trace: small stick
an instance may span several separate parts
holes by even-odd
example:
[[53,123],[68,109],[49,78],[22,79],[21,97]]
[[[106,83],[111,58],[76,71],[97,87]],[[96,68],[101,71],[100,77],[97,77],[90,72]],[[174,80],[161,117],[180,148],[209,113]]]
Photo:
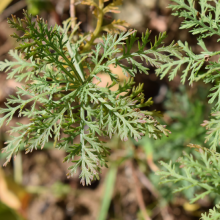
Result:
[[137,200],[139,207],[145,220],[151,220],[151,219],[148,215],[146,210],[143,197],[140,185],[140,183],[137,176],[136,170],[135,170],[133,162],[131,160],[130,164],[132,171],[134,182],[134,187],[136,192]]
[[71,26],[73,31],[75,24],[75,0],[70,0],[70,15],[72,19],[72,25]]
[[137,177],[138,175],[139,180],[151,193],[156,199],[159,199],[160,195],[159,194],[153,185],[147,177],[138,169],[136,172],[137,172]]
[[[162,199],[161,196],[157,190],[146,176],[138,169],[136,172],[140,182],[146,187],[157,200],[161,200]],[[162,207],[158,207],[160,208],[161,215],[164,220],[174,220],[174,217],[170,215],[168,211],[168,207],[166,206]]]

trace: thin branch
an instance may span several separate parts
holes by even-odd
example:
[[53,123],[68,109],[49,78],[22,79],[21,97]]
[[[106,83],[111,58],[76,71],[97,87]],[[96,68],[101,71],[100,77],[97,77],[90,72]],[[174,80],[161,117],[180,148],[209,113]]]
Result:
[[140,185],[140,183],[137,176],[137,172],[134,167],[134,165],[132,161],[130,161],[130,164],[132,171],[134,182],[134,186],[136,194],[138,204],[143,216],[145,220],[150,220],[152,219],[148,216],[144,202],[144,201]]
[[97,8],[98,10],[98,18],[96,28],[91,37],[91,38],[86,44],[83,49],[83,51],[88,51],[91,47],[94,41],[98,36],[101,31],[102,23],[103,23],[103,19],[104,13],[103,15],[104,2],[103,0],[99,0],[99,7]]
[[152,171],[155,172],[159,171],[159,169],[155,163],[154,163],[153,159],[153,155],[147,155],[147,159],[146,157],[147,163]]
[[[164,198],[161,198],[161,196],[157,190],[147,177],[138,169],[136,172],[137,172],[137,175],[140,181],[151,193],[157,200],[161,201]],[[174,218],[173,216],[169,214],[168,209],[168,207],[166,206],[162,207],[159,207],[162,217],[165,220],[173,220]]]
[[137,172],[138,177],[140,181],[151,193],[157,200],[160,196],[158,192],[147,177],[139,170],[135,171]]
[[72,25],[71,26],[73,31],[75,24],[75,0],[70,0],[70,15],[72,19]]

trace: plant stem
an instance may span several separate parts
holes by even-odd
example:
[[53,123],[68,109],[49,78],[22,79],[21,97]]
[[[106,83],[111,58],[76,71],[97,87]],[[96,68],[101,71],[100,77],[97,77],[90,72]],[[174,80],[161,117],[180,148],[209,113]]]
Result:
[[99,220],[103,220],[107,219],[108,212],[110,205],[111,201],[115,186],[116,179],[117,173],[117,166],[114,164],[112,164],[105,178],[104,187],[104,191],[101,205],[98,218],[96,219]]
[[96,28],[94,32],[91,37],[91,38],[86,44],[83,49],[83,52],[88,51],[91,47],[94,41],[98,36],[101,31],[102,23],[103,23],[103,19],[104,13],[103,15],[104,2],[103,0],[99,0],[99,7],[97,8],[98,10],[98,18]]
[[18,184],[22,184],[22,176],[23,178],[22,171],[22,156],[20,151],[19,151],[16,156],[16,160],[14,157],[14,181]]
[[70,0],[70,15],[72,19],[72,25],[71,26],[73,31],[75,24],[75,0]]
[[[84,128],[85,124],[84,120],[85,122],[85,111],[83,107],[83,105],[80,109],[80,114],[81,120],[80,125],[81,129],[80,134],[80,141],[82,148],[81,146],[81,150],[82,154],[81,153],[82,161],[82,168],[85,167],[85,145],[84,134],[85,130]],[[83,186],[85,185],[85,181],[84,177],[82,177],[81,182]],[[86,183],[87,185],[87,182]]]

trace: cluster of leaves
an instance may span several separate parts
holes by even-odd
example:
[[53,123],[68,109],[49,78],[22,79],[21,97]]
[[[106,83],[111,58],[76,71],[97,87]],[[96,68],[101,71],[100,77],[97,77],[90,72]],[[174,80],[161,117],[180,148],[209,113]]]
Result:
[[[202,79],[206,83],[210,83],[214,84],[208,97],[210,96],[209,103],[215,105],[212,109],[211,117],[212,117],[210,121],[206,120],[202,124],[207,130],[205,141],[210,143],[210,149],[199,146],[201,145],[190,144],[189,147],[196,149],[199,153],[194,152],[194,156],[184,153],[184,157],[179,158],[177,161],[180,165],[182,172],[175,168],[175,164],[171,162],[167,164],[161,161],[161,165],[166,169],[157,173],[164,179],[163,183],[168,182],[188,182],[188,186],[181,187],[175,190],[176,193],[184,190],[188,190],[193,187],[199,187],[203,189],[199,195],[195,195],[191,202],[195,202],[197,200],[202,198],[207,195],[214,193],[218,196],[220,194],[219,185],[219,154],[217,151],[217,147],[219,144],[220,133],[219,120],[220,116],[219,112],[220,104],[220,100],[219,67],[220,69],[219,60],[215,61],[210,61],[210,58],[218,55],[220,51],[215,51],[213,52],[208,50],[204,41],[204,38],[211,37],[214,35],[220,36],[220,22],[219,15],[220,3],[219,1],[198,0],[200,11],[196,10],[195,1],[191,0],[171,0],[177,4],[175,4],[168,6],[174,10],[174,15],[185,18],[180,28],[184,29],[191,28],[190,32],[195,35],[198,34],[198,44],[203,51],[199,54],[195,54],[188,45],[188,43],[183,43],[179,41],[178,43],[182,48],[183,56],[185,57],[176,60],[172,63],[168,63],[162,66],[157,70],[157,74],[162,78],[168,74],[171,81],[175,76],[180,68],[183,64],[186,66],[181,77],[183,84],[188,79],[190,85]],[[219,204],[207,214],[202,214],[202,219],[219,219]],[[206,72],[200,70],[205,67]]]
[[219,193],[219,165],[220,161],[219,160],[219,156],[220,154],[215,151],[193,144],[189,144],[188,147],[193,148],[200,153],[197,161],[193,156],[188,154],[184,152],[184,157],[180,157],[177,161],[181,169],[183,169],[186,175],[181,175],[176,172],[175,164],[171,163],[167,164],[163,162],[159,162],[166,168],[167,171],[163,171],[157,172],[165,178],[170,177],[170,178],[163,181],[163,183],[176,181],[175,182],[184,180],[192,184],[185,187],[181,187],[175,190],[175,192],[179,192],[188,189],[192,187],[199,186],[206,190],[200,194],[195,196],[190,202],[194,202],[199,199],[204,198],[204,196],[213,192],[215,193]]
[[216,207],[213,207],[215,208],[209,210],[209,213],[202,214],[202,220],[216,220],[220,218],[220,210],[219,212],[220,208],[220,205],[216,205]]
[[[160,138],[163,134],[167,136],[169,131],[152,116],[159,115],[155,112],[143,111],[139,108],[148,106],[152,104],[151,100],[144,101],[143,85],[134,86],[133,77],[121,84],[118,79],[110,70],[109,65],[120,66],[124,72],[132,77],[138,72],[148,73],[148,69],[135,60],[139,57],[143,61],[157,67],[161,67],[165,63],[174,61],[171,57],[180,56],[178,45],[163,46],[162,42],[167,34],[160,34],[147,50],[146,46],[149,41],[150,31],[143,34],[137,51],[132,51],[133,46],[138,40],[135,30],[113,35],[111,34],[104,35],[94,49],[90,49],[93,36],[87,41],[88,36],[74,35],[77,30],[77,24],[73,31],[69,32],[71,20],[64,22],[63,29],[59,26],[51,27],[44,20],[37,17],[36,19],[24,12],[24,19],[17,19],[14,15],[9,21],[11,27],[23,32],[23,36],[13,35],[20,43],[16,50],[9,52],[15,61],[5,61],[0,63],[0,70],[9,71],[8,78],[14,78],[18,81],[26,81],[26,85],[18,89],[17,96],[11,96],[6,103],[7,108],[0,109],[0,113],[5,115],[0,119],[0,126],[5,122],[9,123],[15,113],[19,111],[19,116],[31,118],[29,124],[19,124],[11,129],[11,133],[19,134],[19,136],[12,137],[3,150],[8,156],[5,165],[9,162],[12,156],[18,152],[21,146],[25,145],[26,153],[31,152],[39,147],[43,147],[52,138],[56,147],[65,149],[68,154],[64,161],[71,161],[75,164],[69,168],[69,177],[81,166],[81,172],[80,176],[82,184],[90,184],[92,179],[99,179],[99,172],[102,166],[107,166],[106,161],[109,150],[102,142],[99,137],[106,136],[110,138],[116,134],[124,141],[131,137],[137,140],[146,135],[155,139]],[[96,74],[106,72],[113,82],[104,89],[93,83],[94,78],[101,80]],[[101,1],[99,7],[107,12],[115,9],[116,0],[104,9]],[[111,88],[118,83],[118,90],[112,92]],[[75,142],[76,136],[80,136],[80,143]],[[125,66],[126,61],[131,67]],[[167,51],[170,55],[163,55]]]
[[[183,147],[189,143],[193,143],[201,145],[203,144],[205,136],[205,130],[200,125],[202,120],[203,120],[207,117],[211,107],[205,104],[207,98],[206,97],[208,92],[206,86],[199,85],[194,89],[195,93],[188,93],[186,88],[184,86],[180,86],[178,91],[174,92],[168,90],[164,105],[166,110],[164,113],[164,117],[166,120],[167,127],[172,133],[169,137],[154,141],[145,136],[142,140],[137,143],[143,147],[149,158],[150,154],[156,163],[161,160],[166,161],[175,161],[182,155]],[[151,181],[155,186],[163,197],[165,199],[169,202],[173,199],[174,195],[170,193],[170,184],[166,184],[162,186],[158,184],[160,177],[153,173],[149,173],[149,177]],[[198,187],[193,187],[189,189],[181,192],[181,197],[185,197],[187,199],[193,198],[194,193],[199,190]],[[182,181],[175,183],[175,187],[180,187],[188,183],[185,181]],[[192,150],[189,148],[184,148],[185,153],[190,153]],[[181,173],[183,169],[181,169],[176,166],[176,172]]]
[[[157,69],[157,74],[162,78],[168,74],[171,81],[176,75],[178,71],[182,65],[186,65],[186,68],[184,68],[183,74],[181,77],[183,84],[188,79],[190,85],[202,79],[206,83],[213,83],[216,85],[211,88],[211,92],[208,97],[210,97],[209,104],[215,103],[215,107],[213,109],[213,116],[217,115],[220,109],[220,95],[219,72],[220,66],[219,61],[210,61],[210,58],[219,55],[220,51],[215,51],[213,52],[208,50],[203,39],[215,35],[219,36],[220,32],[218,31],[220,27],[219,12],[220,3],[215,1],[201,0],[197,2],[201,8],[201,12],[197,11],[195,7],[195,3],[193,0],[189,0],[186,2],[182,0],[172,0],[178,4],[174,5],[170,5],[169,7],[176,11],[173,15],[185,18],[181,26],[182,29],[191,28],[190,32],[195,35],[195,34],[199,34],[198,39],[198,44],[203,51],[199,54],[194,54],[187,42],[183,43],[181,41],[177,42],[182,49],[184,56],[170,64],[170,63],[164,64],[161,68]],[[204,125],[209,130],[209,134],[207,140],[211,140],[211,148],[215,150],[219,142],[219,130],[212,121],[210,122],[206,121]],[[205,66],[205,73],[201,73],[201,68]]]
[[[154,146],[154,158],[157,162],[162,159],[167,160],[176,160],[181,154],[183,145],[190,143],[203,144],[205,135],[205,130],[200,126],[201,122],[207,115],[210,108],[205,105],[206,97],[207,93],[206,88],[198,85],[196,90],[199,90],[192,96],[190,98],[188,93],[187,95],[187,89],[183,86],[179,86],[179,91],[174,93],[170,91],[168,91],[164,105],[166,110],[163,117],[167,118],[167,124],[169,129],[173,132],[168,138],[164,138],[154,143],[152,142]],[[165,147],[163,151],[159,151],[161,146]],[[202,95],[200,99],[198,98],[199,94]]]
[[[179,158],[176,162],[183,171],[184,172],[180,173],[172,162],[168,164],[164,162],[160,162],[162,166],[167,170],[165,171],[159,171],[158,174],[162,176],[163,181],[162,179],[161,183],[175,182],[176,183],[182,181],[190,183],[183,187],[180,187],[174,190],[175,193],[195,187],[202,189],[200,194],[195,194],[193,199],[190,199],[192,203],[198,200],[203,198],[207,195],[209,195],[213,193],[218,194],[220,193],[219,182],[220,181],[219,176],[220,154],[216,151],[193,144],[189,144],[188,147],[193,148],[198,152],[195,159],[193,155],[190,155],[184,152],[184,156]],[[206,214],[202,215],[202,219],[219,219],[219,214],[214,208],[207,216]]]
[[[94,7],[93,13],[98,20],[99,15],[104,16],[106,16],[104,15],[110,12],[113,13],[120,13],[118,6],[122,5],[122,1],[124,0],[116,0],[112,1],[112,3],[106,5],[108,6],[104,7],[104,4],[99,5],[93,0],[84,0],[80,2],[82,3],[80,4],[88,5]],[[118,19],[113,21],[109,24],[105,25],[101,27],[101,30],[107,31],[109,33],[120,33],[120,31],[126,31],[126,27],[128,27],[129,26],[127,22],[123,20]],[[107,0],[103,2],[107,2],[110,0]],[[101,20],[100,20],[101,22],[103,21]]]

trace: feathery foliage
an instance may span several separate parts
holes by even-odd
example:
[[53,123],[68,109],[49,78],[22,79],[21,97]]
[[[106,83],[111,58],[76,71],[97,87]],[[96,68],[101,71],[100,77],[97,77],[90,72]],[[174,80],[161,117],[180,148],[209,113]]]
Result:
[[[190,32],[194,35],[197,35],[198,44],[201,48],[202,52],[198,54],[193,53],[187,42],[183,43],[179,41],[178,44],[181,48],[182,57],[178,57],[174,62],[164,64],[157,70],[157,74],[162,78],[168,75],[170,80],[174,78],[179,70],[184,68],[181,78],[183,84],[188,80],[190,85],[200,80],[206,83],[211,83],[215,85],[210,89],[211,93],[209,95],[209,103],[214,105],[211,115],[211,121],[205,120],[201,125],[207,129],[205,141],[210,143],[210,149],[193,144],[189,144],[188,146],[199,152],[192,155],[185,153],[183,157],[179,158],[177,162],[182,171],[181,172],[175,168],[175,164],[171,162],[168,164],[162,161],[161,164],[165,170],[158,172],[162,179],[162,183],[171,182],[188,182],[188,185],[183,187],[178,188],[173,192],[179,192],[194,187],[200,187],[200,194],[195,195],[191,202],[193,202],[203,198],[207,195],[213,194],[220,195],[219,182],[219,155],[217,148],[220,142],[219,112],[220,104],[219,64],[219,60],[216,56],[220,54],[220,51],[209,51],[206,46],[204,38],[211,37],[215,35],[219,36],[220,25],[220,21],[219,17],[220,13],[220,2],[218,1],[199,0],[198,3],[199,7],[196,7],[196,2],[192,0],[171,0],[176,3],[169,6],[174,12],[173,15],[185,18],[181,25],[181,29],[186,29],[190,28]],[[202,219],[219,219],[219,204],[207,214],[202,214]],[[205,68],[206,71],[200,71]],[[198,12],[197,8],[201,8]]]
[[218,220],[220,218],[220,214],[219,209],[220,209],[220,205],[218,204],[217,206],[212,209],[210,209],[208,215],[207,213],[203,214],[202,213],[202,218],[200,219],[205,220]]
[[194,202],[199,199],[204,198],[205,195],[212,193],[219,193],[219,164],[220,163],[219,158],[220,154],[215,151],[200,146],[198,145],[190,144],[187,146],[193,148],[200,153],[196,157],[196,159],[191,155],[184,153],[184,157],[180,157],[177,161],[184,174],[180,174],[176,172],[175,164],[170,163],[168,164],[161,162],[161,163],[167,171],[159,171],[158,174],[163,176],[163,178],[167,178],[169,175],[169,178],[161,182],[162,183],[184,181],[190,182],[190,185],[176,189],[174,192],[179,192],[188,189],[192,187],[199,186],[206,191],[200,194],[195,196],[190,202]]
[[[78,25],[70,33],[71,20],[64,22],[63,29],[59,26],[51,27],[41,18],[34,18],[24,11],[24,19],[19,19],[14,16],[8,21],[11,27],[23,32],[21,37],[14,33],[13,37],[20,43],[14,52],[10,50],[10,54],[15,61],[5,61],[0,63],[0,69],[9,72],[8,78],[14,77],[17,81],[26,81],[26,85],[18,89],[17,96],[12,96],[7,100],[6,108],[0,108],[0,114],[4,114],[0,121],[0,125],[10,122],[14,114],[19,111],[19,117],[29,117],[30,123],[26,125],[19,124],[10,131],[11,135],[18,132],[20,136],[12,137],[7,146],[2,150],[8,154],[5,165],[10,161],[11,157],[17,153],[21,146],[25,144],[26,153],[31,152],[39,147],[43,147],[52,138],[56,147],[65,149],[68,154],[63,161],[72,161],[74,165],[69,168],[68,176],[71,176],[80,166],[81,170],[80,178],[82,184],[90,184],[92,179],[98,179],[101,167],[107,166],[107,157],[110,151],[101,141],[99,137],[118,135],[124,142],[130,137],[138,140],[147,135],[156,139],[170,132],[153,117],[159,113],[147,111],[142,111],[140,108],[152,105],[151,99],[145,101],[143,91],[143,84],[135,87],[133,77],[139,72],[148,73],[148,69],[141,63],[137,62],[138,56],[143,61],[159,68],[163,63],[173,62],[172,56],[180,56],[178,46],[173,43],[166,47],[162,43],[167,34],[160,34],[147,50],[146,46],[149,42],[150,30],[143,34],[137,51],[132,50],[134,44],[139,40],[136,36],[136,32],[131,30],[117,34],[109,34],[101,36],[101,42],[92,47],[94,35],[99,32],[95,32],[87,42],[88,35],[82,35],[76,34]],[[117,76],[111,72],[109,65],[120,66],[124,73],[132,76],[121,85]],[[104,72],[110,76],[112,83],[103,88],[92,82],[94,78],[101,80],[96,74]],[[96,13],[97,17],[114,9],[122,1],[115,1],[107,6],[99,5]],[[112,92],[111,88],[118,83],[118,89]],[[82,1],[91,5],[93,1]],[[79,144],[75,141],[77,136],[80,140]],[[169,52],[169,55],[164,55],[164,52]]]
[[[174,78],[179,70],[184,65],[184,69],[181,78],[183,84],[188,79],[190,85],[197,81],[202,80],[206,83],[214,83],[215,85],[210,91],[209,98],[210,96],[209,103],[211,104],[215,104],[212,114],[217,115],[220,108],[220,97],[219,70],[220,68],[219,61],[209,61],[212,57],[216,60],[215,56],[219,55],[220,51],[209,51],[203,39],[215,35],[220,36],[220,22],[219,15],[220,3],[216,1],[201,0],[197,2],[201,6],[201,11],[198,11],[195,7],[195,2],[191,0],[184,1],[182,0],[171,0],[176,3],[178,3],[168,6],[175,11],[173,15],[181,17],[185,19],[182,23],[180,28],[183,29],[191,28],[190,32],[195,35],[198,34],[198,44],[202,50],[201,54],[194,54],[189,46],[187,42],[183,43],[179,41],[178,44],[182,48],[182,52],[183,56],[176,60],[172,63],[167,63],[163,65],[157,70],[157,74],[162,78],[169,74],[170,81]],[[211,149],[216,149],[219,143],[219,128],[216,127],[212,119],[212,122],[205,122],[203,126],[207,125],[208,133],[206,140],[211,140]],[[200,73],[200,71],[205,65],[206,73]]]

